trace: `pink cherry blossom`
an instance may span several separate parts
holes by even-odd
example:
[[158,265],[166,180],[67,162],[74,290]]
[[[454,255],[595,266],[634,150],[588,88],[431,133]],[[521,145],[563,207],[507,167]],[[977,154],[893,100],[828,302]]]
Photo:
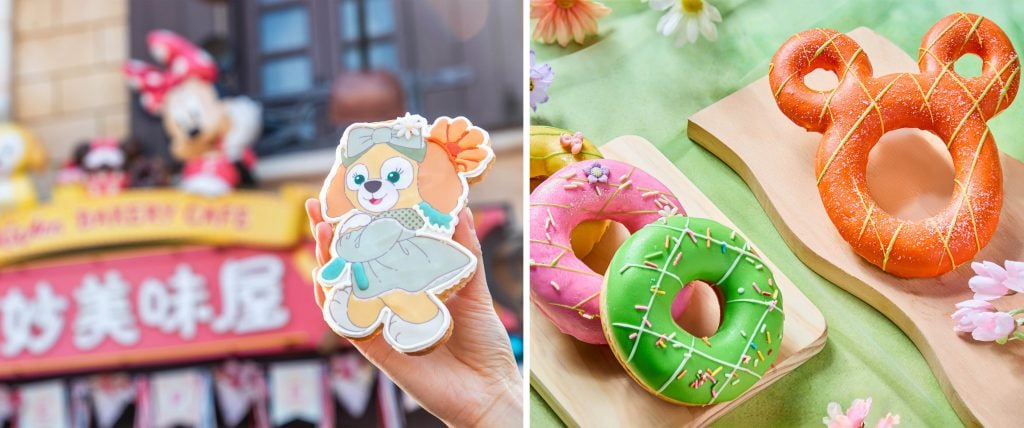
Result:
[[954,331],[961,332],[972,332],[975,328],[974,315],[986,312],[993,312],[997,309],[993,305],[986,301],[980,300],[967,300],[956,305],[957,310],[951,316],[955,323]]
[[[872,400],[870,397],[866,399],[855,399],[844,415],[841,407],[838,403],[834,402],[829,403],[827,409],[829,415],[822,420],[829,428],[861,428],[865,426],[865,420],[872,404]],[[876,428],[891,428],[900,423],[900,416],[889,413],[877,423]]]
[[871,403],[871,397],[865,399],[855,399],[845,414],[842,413],[842,409],[838,403],[834,402],[830,402],[827,407],[828,417],[823,418],[823,422],[830,428],[859,428],[863,426],[865,417],[870,409]]
[[1001,339],[1005,339],[1016,329],[1016,323],[1013,317],[1007,313],[1001,312],[984,312],[975,314],[970,317],[975,325],[975,327],[972,332],[972,336],[975,340],[982,341],[995,341]]
[[1004,268],[993,262],[985,261],[981,263],[973,262],[971,266],[976,275],[969,280],[969,286],[974,292],[974,299],[981,300],[993,300],[1005,296],[1009,291],[1005,284],[1008,277],[1007,272]]
[[855,399],[846,413],[847,418],[852,422],[859,422],[858,425],[862,424],[867,415],[870,410],[872,400],[870,397],[866,399]]
[[889,412],[886,416],[879,420],[880,421],[876,424],[876,428],[890,428],[900,423],[900,419],[899,415],[894,415]]
[[1004,282],[1004,286],[1013,291],[1024,293],[1024,262],[1007,260],[1005,263],[1005,267],[1007,274],[1007,278]]
[[582,149],[583,143],[583,136],[582,132],[578,131],[574,133],[565,133],[560,136],[560,142],[563,147],[568,150],[574,155],[579,154]]

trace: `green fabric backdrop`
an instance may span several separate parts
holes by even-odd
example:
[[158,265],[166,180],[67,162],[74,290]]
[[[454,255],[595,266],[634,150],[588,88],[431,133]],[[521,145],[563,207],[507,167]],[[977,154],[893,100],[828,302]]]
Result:
[[[686,137],[686,117],[765,75],[771,57],[782,42],[795,33],[816,26],[848,31],[860,26],[872,28],[915,56],[923,33],[941,17],[959,10],[983,14],[1001,25],[1019,49],[1024,49],[1024,1],[909,1],[711,0],[723,15],[717,43],[700,40],[697,44],[675,49],[673,41],[654,32],[660,13],[637,1],[604,1],[614,12],[600,21],[601,33],[582,46],[573,44],[566,48],[533,42],[538,61],[550,63],[556,72],[548,103],[542,104],[532,116],[532,123],[583,131],[588,138],[599,144],[622,134],[638,134],[650,140],[738,225],[823,312],[830,328],[827,344],[821,353],[719,420],[718,426],[820,426],[829,401],[839,401],[845,409],[854,398],[872,396],[875,402],[868,419],[871,423],[889,411],[902,415],[903,426],[961,426],[920,352],[897,327],[877,311],[811,271],[787,247],[745,183],[728,166]],[[1024,159],[1024,143],[1021,139],[1023,102],[1019,100],[990,123],[1001,150],[1019,159]],[[531,391],[531,422],[534,427],[558,426],[562,423],[535,391]]]

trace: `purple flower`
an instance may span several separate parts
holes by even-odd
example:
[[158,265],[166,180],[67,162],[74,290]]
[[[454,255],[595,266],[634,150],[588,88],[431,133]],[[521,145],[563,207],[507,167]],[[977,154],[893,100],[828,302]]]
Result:
[[586,175],[589,183],[601,182],[605,184],[608,180],[609,174],[609,170],[607,167],[603,167],[599,162],[595,161],[588,167],[583,168],[582,172]]
[[555,75],[549,64],[536,64],[535,59],[535,53],[531,49],[530,54],[531,67],[529,80],[530,86],[530,107],[536,112],[537,105],[548,101],[548,96],[547,92],[554,79]]

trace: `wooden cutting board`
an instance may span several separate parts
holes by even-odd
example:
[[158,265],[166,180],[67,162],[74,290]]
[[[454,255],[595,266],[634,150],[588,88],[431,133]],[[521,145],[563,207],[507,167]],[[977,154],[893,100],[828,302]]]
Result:
[[[821,135],[804,131],[783,115],[775,104],[765,77],[692,116],[688,128],[689,137],[722,159],[746,181],[788,244],[802,261],[819,274],[868,303],[892,320],[909,336],[926,358],[954,409],[967,425],[1019,426],[1024,418],[1024,344],[1015,341],[1005,346],[974,342],[953,332],[952,314],[956,303],[972,297],[967,283],[973,272],[967,264],[938,278],[906,280],[889,275],[860,258],[840,236],[824,211],[815,183],[813,157]],[[995,236],[975,260],[1024,260],[1024,164],[1003,154],[1002,159],[1005,195],[1000,223]],[[872,61],[876,75],[917,70],[915,61],[895,45],[872,31],[861,28],[850,33]],[[938,156],[928,152],[909,153],[899,150],[898,144],[887,153],[874,151],[871,156],[893,156],[885,162],[900,169],[925,157],[951,163],[945,154]],[[1024,306],[1024,295],[1015,295],[996,304],[1003,310]],[[907,129],[911,138],[927,139],[926,132]],[[996,140],[1021,136],[995,134]],[[907,212],[914,212],[914,201],[909,201]]]
[[[531,384],[568,426],[633,426],[656,427],[702,426],[708,424],[805,362],[822,349],[826,339],[826,324],[822,314],[765,255],[766,264],[771,268],[784,297],[785,334],[776,363],[753,388],[733,401],[705,407],[690,407],[674,405],[657,398],[635,383],[620,365],[607,346],[587,345],[561,333],[537,310],[531,311],[531,341],[530,350]],[[636,136],[622,136],[602,146],[601,151],[606,157],[634,164],[657,177],[676,195],[689,215],[710,218],[732,227],[733,223],[648,141]],[[593,254],[609,260],[614,249],[598,248]],[[608,260],[595,261],[593,256],[588,256],[586,261],[600,263]],[[608,229],[613,233],[625,233],[619,229]]]

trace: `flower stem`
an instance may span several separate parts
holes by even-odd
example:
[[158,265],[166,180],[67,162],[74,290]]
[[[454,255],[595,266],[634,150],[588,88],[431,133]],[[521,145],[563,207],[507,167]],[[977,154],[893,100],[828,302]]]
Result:
[[1022,307],[1008,312],[1009,315],[1014,316],[1018,314],[1024,313],[1024,307]]

